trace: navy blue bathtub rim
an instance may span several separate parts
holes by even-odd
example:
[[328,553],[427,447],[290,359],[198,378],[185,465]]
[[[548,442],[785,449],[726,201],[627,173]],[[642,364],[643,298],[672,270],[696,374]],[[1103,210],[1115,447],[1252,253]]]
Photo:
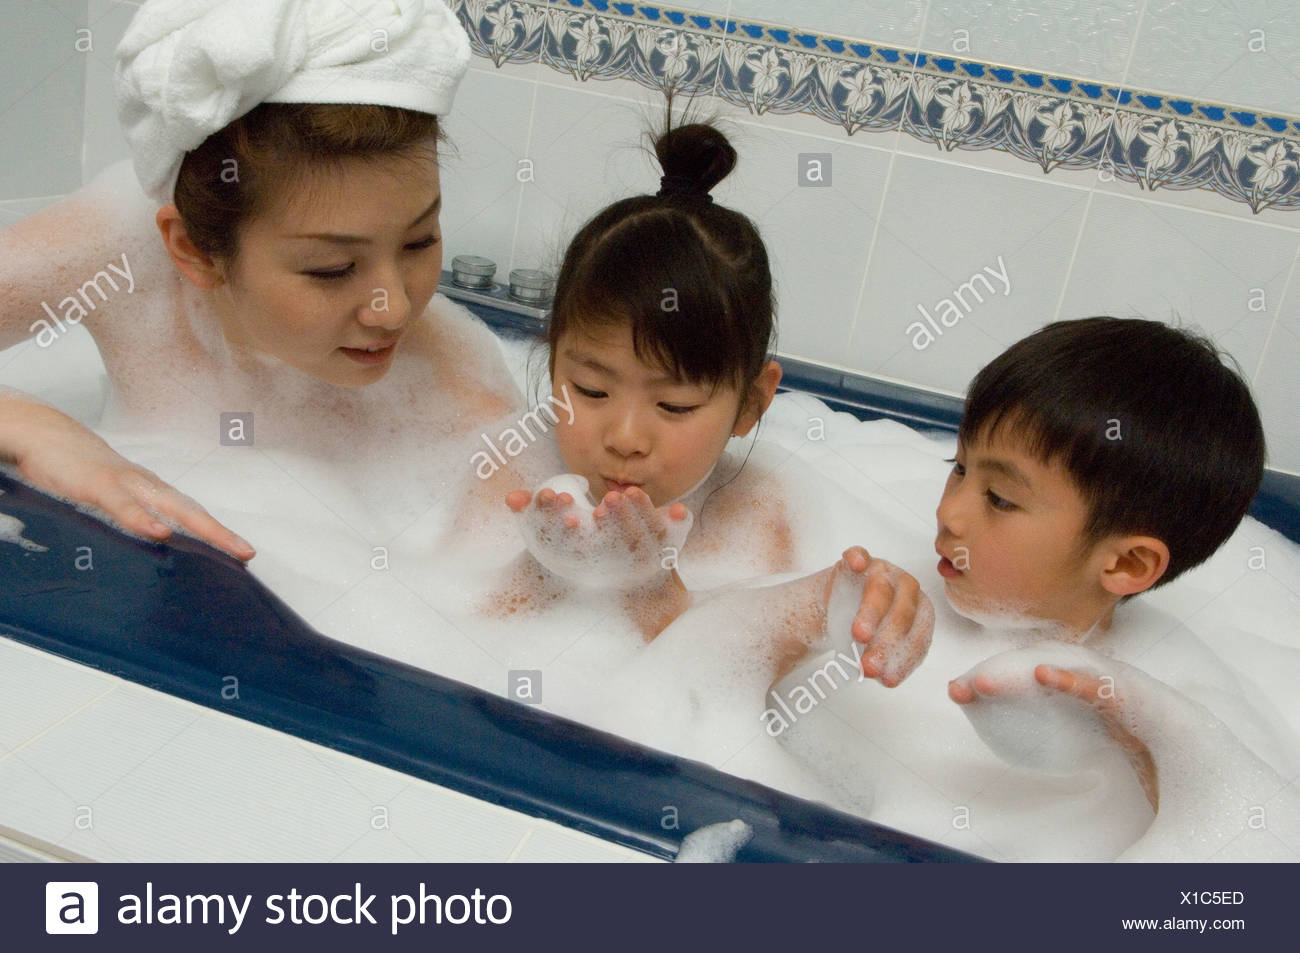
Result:
[[[0,546],[0,635],[168,694],[290,734],[496,804],[666,859],[676,857],[683,836],[700,827],[740,818],[755,832],[737,861],[964,862],[979,858],[724,773],[713,767],[667,754],[328,638],[314,630],[234,559],[186,536],[162,545],[137,540],[0,473],[3,511],[25,523],[25,536],[48,547],[43,553],[12,545]],[[78,571],[78,556],[93,552],[93,570]]]
[[[832,409],[850,413],[862,420],[891,419],[920,430],[956,432],[961,419],[963,403],[961,398],[781,356],[780,361],[783,371],[781,391],[808,393],[820,399]],[[1300,543],[1300,476],[1266,468],[1260,488],[1249,511],[1250,515],[1284,535],[1293,542]],[[500,334],[517,337],[536,337],[545,333],[545,321],[473,302],[464,302],[487,324]],[[450,297],[457,296],[449,274],[445,272],[441,290]]]

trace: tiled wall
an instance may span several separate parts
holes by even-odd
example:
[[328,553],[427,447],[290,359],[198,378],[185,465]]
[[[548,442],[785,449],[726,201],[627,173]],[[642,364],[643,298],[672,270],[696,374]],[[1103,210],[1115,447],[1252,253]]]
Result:
[[[1255,388],[1266,421],[1273,468],[1300,473],[1300,281],[1293,280],[1300,246],[1300,211],[1252,210],[1208,190],[1147,190],[1093,170],[1052,170],[998,151],[944,151],[907,133],[864,130],[853,134],[813,116],[763,114],[709,98],[696,105],[724,118],[742,161],[714,196],[756,218],[769,244],[778,281],[781,353],[959,395],[978,368],[1007,345],[1050,320],[1104,313],[1175,320],[1203,328],[1232,353]],[[900,46],[946,52],[965,29],[964,55],[995,63],[1026,64],[1099,81],[1295,115],[1300,104],[1284,95],[1297,83],[1300,11],[1287,4],[1222,10],[1218,4],[1023,2],[870,2],[780,3],[773,0],[698,1],[691,9],[737,20],[749,17]],[[596,210],[617,197],[658,187],[643,131],[662,118],[662,95],[626,79],[577,81],[543,62],[502,64],[477,56],[448,126],[460,153],[446,165],[447,252],[484,254],[506,267],[554,266],[567,236]],[[931,342],[914,330],[922,307],[935,317],[942,301],[986,268],[1008,275],[1009,293],[992,277],[995,293],[973,306]],[[796,169],[801,152],[831,155],[832,182],[828,188],[799,187]],[[1264,32],[1262,53],[1248,52],[1256,23]]]
[[0,225],[47,201],[81,185],[81,149],[83,130],[86,39],[76,32],[87,23],[87,0],[51,0],[6,4],[0,42],[0,121],[3,125],[4,154],[0,164]]
[[[1180,320],[1205,329],[1233,354],[1251,381],[1265,417],[1272,467],[1300,474],[1300,279],[1300,211],[1262,210],[1203,189],[1150,191],[1093,170],[1052,170],[1001,151],[947,151],[895,129],[854,133],[808,114],[776,115],[702,96],[696,108],[721,117],[741,156],[740,166],[714,196],[754,217],[768,241],[778,279],[781,353],[960,395],[974,371],[1008,344],[1049,320],[1104,313]],[[1204,103],[1246,106],[1284,116],[1300,115],[1300,7],[1288,2],[997,0],[695,0],[691,8],[721,18],[762,20],[804,30],[1090,79],[1119,88],[1171,93]],[[578,81],[544,62],[501,64],[477,55],[447,126],[458,153],[446,158],[444,231],[447,253],[486,254],[501,267],[555,267],[566,239],[590,214],[617,197],[658,187],[643,132],[662,118],[662,95],[628,79]],[[96,40],[72,88],[58,92],[54,106],[25,106],[42,142],[54,142],[84,122],[86,176],[126,153],[111,107],[111,50],[131,14],[130,4],[93,0],[52,6],[84,11]],[[931,342],[919,341],[914,323],[984,268],[1005,269],[1011,289],[985,296]],[[18,198],[71,187],[50,159],[30,141],[10,147],[19,157],[0,171],[0,196]],[[831,155],[830,187],[799,187],[796,173],[801,152]]]

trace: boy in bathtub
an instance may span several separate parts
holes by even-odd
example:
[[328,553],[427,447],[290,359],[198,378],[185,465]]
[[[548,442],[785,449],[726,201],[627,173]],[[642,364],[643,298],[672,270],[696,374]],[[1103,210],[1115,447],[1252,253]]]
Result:
[[953,467],[937,511],[938,531],[935,546],[948,600],[959,613],[980,622],[1020,624],[1027,619],[1049,624],[1055,638],[1075,643],[1110,627],[1116,605],[1132,596],[1167,583],[1208,558],[1231,535],[1247,511],[1262,478],[1265,449],[1260,418],[1245,382],[1222,362],[1214,345],[1192,333],[1153,321],[1098,317],[1053,323],[1013,345],[980,372],[969,388]]
[[[991,747],[1006,759],[1063,773],[1078,761],[1060,717],[1100,726],[1127,753],[1153,809],[1159,810],[1162,772],[1213,774],[1213,761],[1238,763],[1221,797],[1169,808],[1124,859],[1187,858],[1186,830],[1221,827],[1244,790],[1271,795],[1283,786],[1280,777],[1247,750],[1211,713],[1143,672],[1108,656],[1126,640],[1111,628],[1117,606],[1136,595],[1167,583],[1210,557],[1241,522],[1262,480],[1265,448],[1260,418],[1246,384],[1206,339],[1159,322],[1098,317],[1053,323],[1015,344],[978,373],[968,392],[954,463],[938,507],[936,549],[947,600],[957,612],[989,628],[1029,630],[1033,636],[1079,647],[1044,644],[996,655],[950,683],[949,692]],[[1030,758],[1024,740],[999,727],[1010,705],[1041,726]]]

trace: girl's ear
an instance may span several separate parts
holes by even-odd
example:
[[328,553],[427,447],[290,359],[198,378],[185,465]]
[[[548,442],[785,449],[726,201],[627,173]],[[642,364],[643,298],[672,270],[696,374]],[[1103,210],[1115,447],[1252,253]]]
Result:
[[1165,573],[1171,560],[1167,545],[1162,540],[1146,536],[1121,536],[1104,542],[1106,555],[1101,572],[1101,584],[1104,589],[1113,594],[1121,596],[1133,595],[1151,588]]
[[762,369],[752,385],[731,433],[735,436],[746,436],[770,406],[782,377],[782,369],[777,361],[769,361]]
[[175,205],[169,203],[158,210],[156,217],[156,222],[166,250],[180,272],[197,287],[206,290],[210,290],[224,283],[224,272],[213,259],[198,249],[188,235],[183,221]]

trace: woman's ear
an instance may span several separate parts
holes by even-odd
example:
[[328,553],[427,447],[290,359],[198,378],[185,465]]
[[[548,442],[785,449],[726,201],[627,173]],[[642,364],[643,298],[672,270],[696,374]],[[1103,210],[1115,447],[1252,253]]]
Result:
[[199,289],[210,290],[222,284],[225,280],[223,270],[212,258],[198,249],[189,236],[179,212],[174,204],[168,204],[159,209],[156,216],[156,222],[166,250],[180,272]]
[[753,384],[738,416],[732,432],[734,436],[744,436],[748,434],[771,404],[782,377],[782,369],[777,361],[769,361],[762,369]]
[[1121,596],[1133,595],[1148,590],[1162,578],[1168,568],[1170,557],[1167,545],[1162,541],[1153,537],[1141,536],[1120,536],[1112,539],[1103,544],[1106,548],[1106,556],[1101,569],[1101,585],[1110,593]]

